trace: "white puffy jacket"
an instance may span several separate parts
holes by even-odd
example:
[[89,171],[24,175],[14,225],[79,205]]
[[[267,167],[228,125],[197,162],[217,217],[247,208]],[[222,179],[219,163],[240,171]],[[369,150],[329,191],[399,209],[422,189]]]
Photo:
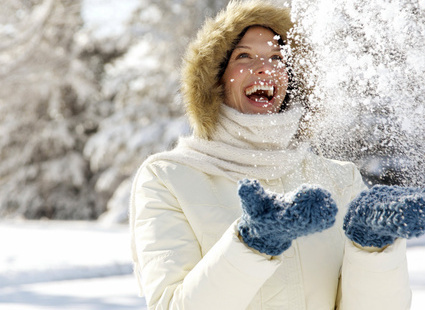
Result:
[[259,180],[265,188],[279,193],[293,190],[303,183],[317,184],[331,192],[339,208],[337,222],[332,228],[319,233],[296,239],[288,250],[278,257],[265,256],[248,247],[239,239],[236,224],[241,214],[240,202],[237,193],[237,184],[223,177],[209,175],[188,166],[167,161],[155,161],[141,166],[134,181],[131,205],[131,220],[133,244],[133,256],[149,309],[222,310],[252,309],[309,310],[335,309],[350,310],[405,310],[410,308],[411,293],[409,286],[404,240],[398,240],[383,251],[370,253],[353,245],[345,236],[342,230],[342,222],[346,205],[365,187],[355,166],[349,163],[320,159],[316,156],[310,156],[300,171],[310,171],[288,179]]

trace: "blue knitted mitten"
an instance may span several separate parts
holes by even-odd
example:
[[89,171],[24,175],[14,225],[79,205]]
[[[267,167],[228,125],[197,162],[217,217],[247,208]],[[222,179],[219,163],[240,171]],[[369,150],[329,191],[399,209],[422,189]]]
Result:
[[379,185],[375,185],[370,190],[366,190],[360,193],[350,204],[345,218],[343,227],[348,238],[362,246],[373,246],[381,248],[386,245],[392,244],[396,238],[407,238],[417,237],[425,233],[425,189],[419,188]]
[[241,199],[241,204],[243,212],[238,228],[240,234],[245,243],[250,247],[255,249],[262,253],[274,256],[279,255],[291,246],[292,241],[298,237],[322,231],[330,227],[334,224],[337,211],[336,204],[330,196],[330,193],[320,188],[306,185],[301,186],[297,191],[285,195],[281,195],[263,190],[264,189],[257,180],[248,180],[246,179],[239,182],[239,189],[238,193]]

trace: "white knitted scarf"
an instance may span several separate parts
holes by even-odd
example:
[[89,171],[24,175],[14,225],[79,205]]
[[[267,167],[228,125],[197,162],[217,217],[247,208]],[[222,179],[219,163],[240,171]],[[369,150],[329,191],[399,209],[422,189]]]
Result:
[[150,157],[147,161],[166,160],[180,163],[191,166],[208,174],[223,176],[235,181],[245,178],[268,179],[273,179],[287,175],[296,169],[307,153],[307,145],[295,142],[294,136],[298,128],[302,112],[302,107],[295,106],[285,112],[276,114],[243,114],[223,104],[221,110],[216,130],[211,140],[200,139],[192,136],[181,138],[176,148],[171,151],[157,154]]

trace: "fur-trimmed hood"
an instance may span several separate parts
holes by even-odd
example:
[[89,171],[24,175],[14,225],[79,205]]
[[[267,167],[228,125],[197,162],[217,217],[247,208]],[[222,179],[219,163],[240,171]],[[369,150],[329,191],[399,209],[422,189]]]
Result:
[[202,138],[209,139],[214,132],[223,98],[223,88],[219,82],[220,65],[237,42],[236,41],[243,30],[249,26],[260,25],[273,29],[286,42],[288,32],[293,26],[291,21],[289,8],[279,7],[267,1],[257,0],[240,1],[236,0],[230,2],[225,10],[221,11],[214,19],[208,19],[198,33],[196,38],[189,46],[183,61],[182,76],[182,93],[190,123],[196,136]]

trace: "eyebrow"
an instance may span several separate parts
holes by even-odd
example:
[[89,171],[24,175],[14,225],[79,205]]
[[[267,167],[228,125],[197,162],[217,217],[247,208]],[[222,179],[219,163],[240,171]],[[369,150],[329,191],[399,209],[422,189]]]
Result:
[[252,48],[248,46],[238,45],[233,49],[250,49]]
[[[239,49],[247,49],[251,50],[252,48],[248,46],[241,45],[237,45],[234,49],[234,50]],[[278,47],[273,48],[272,51],[281,51],[281,49],[278,45]]]

